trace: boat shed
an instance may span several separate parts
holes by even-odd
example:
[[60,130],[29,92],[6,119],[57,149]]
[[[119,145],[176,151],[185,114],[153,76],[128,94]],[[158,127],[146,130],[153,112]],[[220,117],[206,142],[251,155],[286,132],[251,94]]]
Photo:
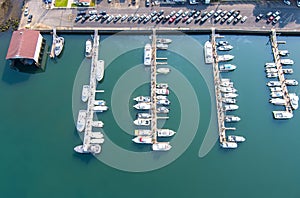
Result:
[[16,62],[21,64],[25,66],[34,66],[40,68],[44,49],[45,45],[45,41],[39,31],[25,29],[21,29],[13,32],[12,36],[6,57],[7,60],[11,60],[12,62],[12,67],[14,67]]

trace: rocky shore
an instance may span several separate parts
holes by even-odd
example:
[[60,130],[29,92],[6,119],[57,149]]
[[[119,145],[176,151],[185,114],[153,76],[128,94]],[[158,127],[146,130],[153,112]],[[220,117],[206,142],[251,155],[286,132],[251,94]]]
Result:
[[23,0],[0,0],[0,31],[5,31],[11,28],[13,29],[17,29],[19,24],[20,16],[22,12],[22,8],[24,4],[25,1]]

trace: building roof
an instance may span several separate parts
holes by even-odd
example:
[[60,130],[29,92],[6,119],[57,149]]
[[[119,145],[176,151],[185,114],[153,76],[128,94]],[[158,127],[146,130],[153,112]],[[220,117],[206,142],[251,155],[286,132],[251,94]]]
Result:
[[35,52],[39,37],[40,33],[39,31],[30,30],[24,29],[20,29],[22,30],[14,31],[13,33],[8,50],[6,57],[6,59],[12,59],[21,58],[34,59]]

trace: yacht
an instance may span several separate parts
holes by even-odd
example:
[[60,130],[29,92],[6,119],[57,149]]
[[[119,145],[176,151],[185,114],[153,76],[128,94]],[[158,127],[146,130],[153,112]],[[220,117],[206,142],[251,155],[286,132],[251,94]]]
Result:
[[273,98],[269,100],[269,102],[275,105],[286,105],[286,101],[284,99],[280,98]]
[[219,54],[218,59],[219,62],[228,61],[232,60],[234,57],[233,55],[220,55]]
[[225,117],[225,121],[228,122],[237,122],[241,120],[240,117],[231,115],[226,115]]
[[170,142],[159,142],[152,145],[152,150],[155,151],[167,151],[171,149],[173,147],[168,143]]
[[157,49],[163,50],[167,50],[168,48],[168,44],[159,43],[156,45]]
[[282,91],[282,88],[280,87],[270,87],[271,92],[275,92]]
[[106,105],[106,101],[102,100],[95,100],[94,103],[95,106],[105,106]]
[[87,102],[87,101],[89,97],[90,86],[88,85],[83,85],[82,93],[82,97],[81,97],[83,102]]
[[226,98],[235,98],[239,95],[235,93],[226,93],[222,95]]
[[278,72],[278,69],[276,68],[266,68],[266,72],[269,73],[273,73]]
[[285,74],[292,74],[293,73],[293,69],[289,68],[287,69],[282,69],[282,72]]
[[233,87],[233,82],[227,81],[221,81],[220,84],[221,86],[226,87]]
[[223,45],[216,48],[220,51],[228,51],[233,49],[233,46],[231,45]]
[[151,100],[150,96],[137,96],[139,97],[135,97],[133,100],[137,102],[150,102]]
[[157,83],[156,88],[168,89],[166,88],[168,88],[168,84],[166,83]]
[[217,42],[217,46],[222,46],[229,45],[229,43],[230,42],[226,41],[220,40],[222,41]]
[[276,67],[276,63],[275,62],[271,62],[269,63],[265,63],[265,67]]
[[273,73],[275,72],[271,73],[268,73],[266,74],[267,78],[277,78],[278,77],[278,73]]
[[156,98],[158,100],[162,100],[167,99],[167,96],[163,95],[157,95]]
[[132,107],[136,108],[134,109],[145,110],[149,110],[151,108],[151,104],[148,102],[140,102],[142,103],[138,103]]
[[279,91],[275,92],[271,92],[270,94],[272,98],[276,98],[281,97],[283,96],[283,92]]
[[56,56],[58,57],[61,53],[63,49],[64,45],[64,38],[62,37],[58,37],[57,35],[53,36],[55,35],[52,36],[56,38],[53,38],[54,46],[55,46],[54,48],[54,52],[55,56]]
[[284,81],[286,85],[295,86],[296,86],[298,85],[298,81],[294,79],[287,79]]
[[83,131],[85,127],[86,121],[86,117],[87,113],[86,110],[80,110],[78,114],[78,117],[76,127],[79,132],[83,132]]
[[232,87],[220,87],[220,91],[224,93],[233,93],[238,91],[234,88]]
[[169,113],[169,109],[167,107],[163,106],[162,107],[158,107],[157,109],[157,113],[161,113],[165,114]]
[[290,101],[290,103],[292,107],[294,110],[299,108],[298,107],[299,96],[298,96],[294,93],[289,93]]
[[289,119],[293,117],[293,113],[292,112],[284,111],[273,111],[273,115],[275,119]]
[[270,81],[265,84],[270,87],[281,86],[281,82],[279,81]]
[[138,136],[133,139],[131,140],[134,142],[140,144],[152,144],[152,137],[150,136]]
[[222,98],[222,102],[229,104],[235,104],[236,103],[236,99],[232,98]]
[[157,101],[157,105],[167,105],[165,106],[170,105],[170,101],[167,99],[162,99],[164,100],[159,100]]
[[93,144],[88,147],[87,148],[83,145],[79,145],[74,148],[74,151],[78,153],[84,153],[99,154],[101,151],[101,146],[97,144]]
[[134,124],[138,126],[149,126],[151,122],[151,119],[143,119],[137,118],[139,119],[134,120]]
[[219,69],[221,72],[225,72],[232,71],[236,69],[236,66],[232,64],[223,64],[225,65],[221,65],[220,64]]
[[283,56],[287,56],[289,54],[288,50],[279,50],[278,53],[279,51],[279,55]]
[[177,133],[170,129],[157,129],[157,136],[160,137],[170,137],[176,134]]
[[228,149],[226,148],[230,149],[237,148],[237,146],[238,146],[236,142],[223,142],[219,144],[221,145],[220,146],[223,148],[225,148]]
[[171,39],[159,38],[157,38],[156,41],[158,43],[169,44],[173,41]]
[[156,89],[156,94],[163,95],[169,95],[169,90],[167,89]]
[[98,60],[96,63],[96,79],[99,83],[103,78],[104,74],[104,61],[102,60]]
[[205,62],[206,64],[210,64],[213,63],[213,52],[212,45],[210,41],[206,41],[204,47]]
[[85,49],[85,57],[90,58],[92,57],[92,41],[93,40],[90,39],[86,40]]
[[280,61],[282,65],[293,65],[294,63],[295,62],[291,59],[281,59]]
[[170,68],[159,68],[155,71],[157,71],[157,73],[162,74],[167,74],[171,71]]
[[106,106],[94,106],[93,109],[94,112],[103,112],[108,110],[108,107]]
[[244,142],[246,139],[242,136],[230,135],[226,138],[228,138],[228,141],[233,142]]
[[144,48],[144,64],[145,66],[149,66],[151,65],[151,61],[152,57],[151,59],[152,52],[152,48],[150,44],[146,44]]
[[93,128],[94,127],[102,128],[104,125],[105,124],[101,121],[93,121],[92,124]]
[[230,104],[228,105],[224,105],[224,110],[227,111],[237,110],[239,107],[239,106],[234,104]]
[[134,131],[136,137],[137,136],[151,136],[152,135],[152,131],[148,129],[139,129]]
[[152,117],[150,113],[138,113],[137,115],[137,119],[138,118],[148,119]]

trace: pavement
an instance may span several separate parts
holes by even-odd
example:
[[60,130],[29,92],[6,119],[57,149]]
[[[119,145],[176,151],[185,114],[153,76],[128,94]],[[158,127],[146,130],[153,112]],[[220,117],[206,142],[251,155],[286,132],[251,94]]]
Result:
[[[117,23],[109,22],[91,21],[87,20],[83,23],[74,21],[77,14],[77,8],[56,8],[53,6],[47,6],[40,0],[32,0],[27,2],[25,6],[29,6],[29,14],[33,15],[32,23],[27,23],[27,17],[21,17],[19,29],[26,28],[44,31],[48,31],[56,27],[57,30],[74,31],[81,31],[97,29],[102,30],[110,30],[114,31],[125,30],[150,30],[154,28],[166,30],[190,30],[195,31],[208,30],[213,27],[217,30],[242,31],[270,31],[273,27],[280,31],[300,33],[300,8],[296,7],[296,5],[286,5],[281,1],[276,0],[270,1],[265,1],[261,0],[257,1],[223,1],[220,3],[215,3],[208,5],[201,4],[195,5],[183,4],[185,5],[164,5],[145,7],[145,0],[137,0],[135,5],[131,5],[131,0],[114,0],[110,3],[106,0],[96,0],[96,8],[83,8],[88,11],[93,9],[104,10],[109,14],[117,15],[118,14],[141,14],[149,14],[155,10],[157,11],[164,10],[166,15],[172,11],[197,9],[202,11],[219,10],[217,9],[229,10],[233,9],[240,10],[242,15],[249,17],[245,23],[227,24],[214,23],[214,19],[211,18],[201,25],[199,23],[195,24],[194,21],[189,24],[180,22],[176,24],[162,23],[152,23],[150,20],[147,24],[141,23],[124,21],[120,23],[120,19]],[[280,10],[281,12],[281,19],[278,23],[274,25],[266,23],[266,17],[259,22],[255,22],[256,16],[260,13],[266,14],[266,12]]]

